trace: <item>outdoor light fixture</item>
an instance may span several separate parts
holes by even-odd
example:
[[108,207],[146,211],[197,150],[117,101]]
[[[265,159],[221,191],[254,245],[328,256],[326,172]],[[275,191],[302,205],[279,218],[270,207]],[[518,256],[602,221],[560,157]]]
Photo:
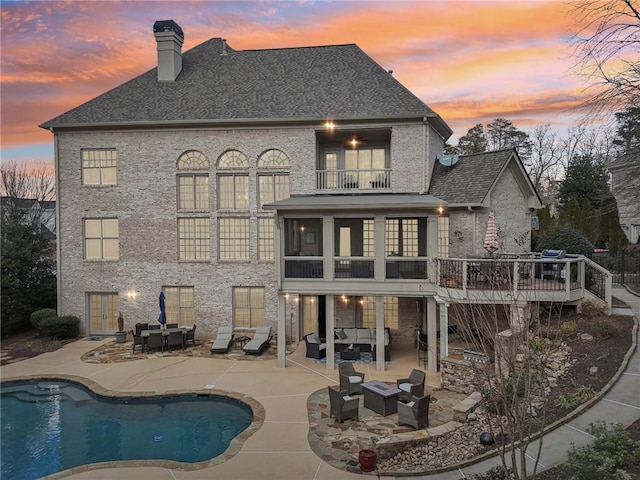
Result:
[[438,213],[441,215],[442,214],[444,210],[442,206],[441,206],[439,207],[438,208]]
[[125,295],[130,300],[134,300],[137,298],[138,294],[137,292],[133,290],[129,290]]
[[349,142],[353,148],[356,148],[358,144],[358,140],[357,137],[353,136],[350,140]]
[[325,123],[324,125],[327,130],[332,131],[334,130],[335,126],[335,124],[331,121],[330,120],[326,122]]

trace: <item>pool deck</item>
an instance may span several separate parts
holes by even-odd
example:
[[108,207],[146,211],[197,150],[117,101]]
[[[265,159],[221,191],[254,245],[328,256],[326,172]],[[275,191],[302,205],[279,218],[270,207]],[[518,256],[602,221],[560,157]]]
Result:
[[[114,479],[157,480],[180,480],[213,478],[235,480],[320,480],[363,479],[363,474],[352,473],[335,468],[315,454],[309,443],[309,420],[306,401],[312,393],[338,383],[338,371],[328,371],[324,365],[304,358],[304,343],[287,357],[287,369],[277,368],[275,360],[249,361],[203,357],[169,356],[114,363],[88,363],[80,359],[84,354],[112,340],[100,341],[78,340],[56,351],[0,367],[0,375],[3,380],[27,376],[77,376],[94,382],[106,389],[118,392],[164,393],[179,390],[219,389],[249,395],[262,404],[266,412],[263,426],[247,439],[238,454],[221,464],[200,470],[184,470],[141,465],[136,467],[96,469],[65,477],[76,480],[110,480]],[[640,417],[640,353],[636,347],[624,372],[616,379],[617,383],[602,397],[569,423],[545,435],[543,456],[540,462],[545,468],[563,460],[572,441],[579,447],[591,441],[585,430],[589,422],[597,420],[619,421],[627,425]],[[374,364],[358,364],[357,369],[365,373],[366,379],[393,382],[417,366],[417,355],[412,348],[400,353],[397,348],[392,351],[392,361],[385,372],[376,372]],[[494,458],[475,465],[446,473],[412,477],[447,480],[458,480],[466,474],[485,471],[496,463]],[[628,304],[636,318],[640,317],[640,299],[617,287],[613,293]],[[427,386],[439,386],[439,375],[427,374]]]

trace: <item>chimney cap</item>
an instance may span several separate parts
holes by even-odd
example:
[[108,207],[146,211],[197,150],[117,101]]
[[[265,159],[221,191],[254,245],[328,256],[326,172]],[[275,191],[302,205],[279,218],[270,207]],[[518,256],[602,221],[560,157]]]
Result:
[[153,29],[154,33],[163,32],[173,32],[180,36],[180,37],[184,39],[184,35],[182,30],[180,26],[176,22],[172,20],[162,20],[154,22]]

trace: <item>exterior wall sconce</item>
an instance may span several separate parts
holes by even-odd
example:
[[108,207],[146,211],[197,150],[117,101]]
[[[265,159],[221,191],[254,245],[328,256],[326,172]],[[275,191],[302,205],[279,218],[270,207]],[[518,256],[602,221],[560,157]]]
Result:
[[335,125],[332,121],[328,120],[330,121],[325,122],[324,126],[326,130],[333,131],[335,127]]
[[126,297],[130,300],[134,300],[137,298],[138,294],[137,292],[133,290],[130,290],[125,293]]
[[444,210],[444,209],[441,205],[439,208],[438,206],[437,212],[438,210],[438,214],[442,215]]

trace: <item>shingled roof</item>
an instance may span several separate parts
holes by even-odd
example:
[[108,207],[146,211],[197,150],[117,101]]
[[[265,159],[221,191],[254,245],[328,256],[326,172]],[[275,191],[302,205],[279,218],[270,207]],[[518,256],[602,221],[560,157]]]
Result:
[[43,128],[122,125],[135,125],[248,121],[288,121],[322,119],[372,119],[430,117],[435,120],[436,126],[446,138],[451,134],[450,128],[426,105],[354,44],[296,48],[236,51],[226,45],[226,55],[222,55],[224,42],[219,38],[213,38],[185,52],[182,60],[183,70],[174,82],[158,82],[155,68],[115,88],[80,106],[42,124]]
[[436,160],[429,190],[430,194],[451,204],[473,204],[477,205],[482,203],[508,162],[516,153],[514,149],[510,149],[460,156],[458,162],[450,167],[444,166]]

